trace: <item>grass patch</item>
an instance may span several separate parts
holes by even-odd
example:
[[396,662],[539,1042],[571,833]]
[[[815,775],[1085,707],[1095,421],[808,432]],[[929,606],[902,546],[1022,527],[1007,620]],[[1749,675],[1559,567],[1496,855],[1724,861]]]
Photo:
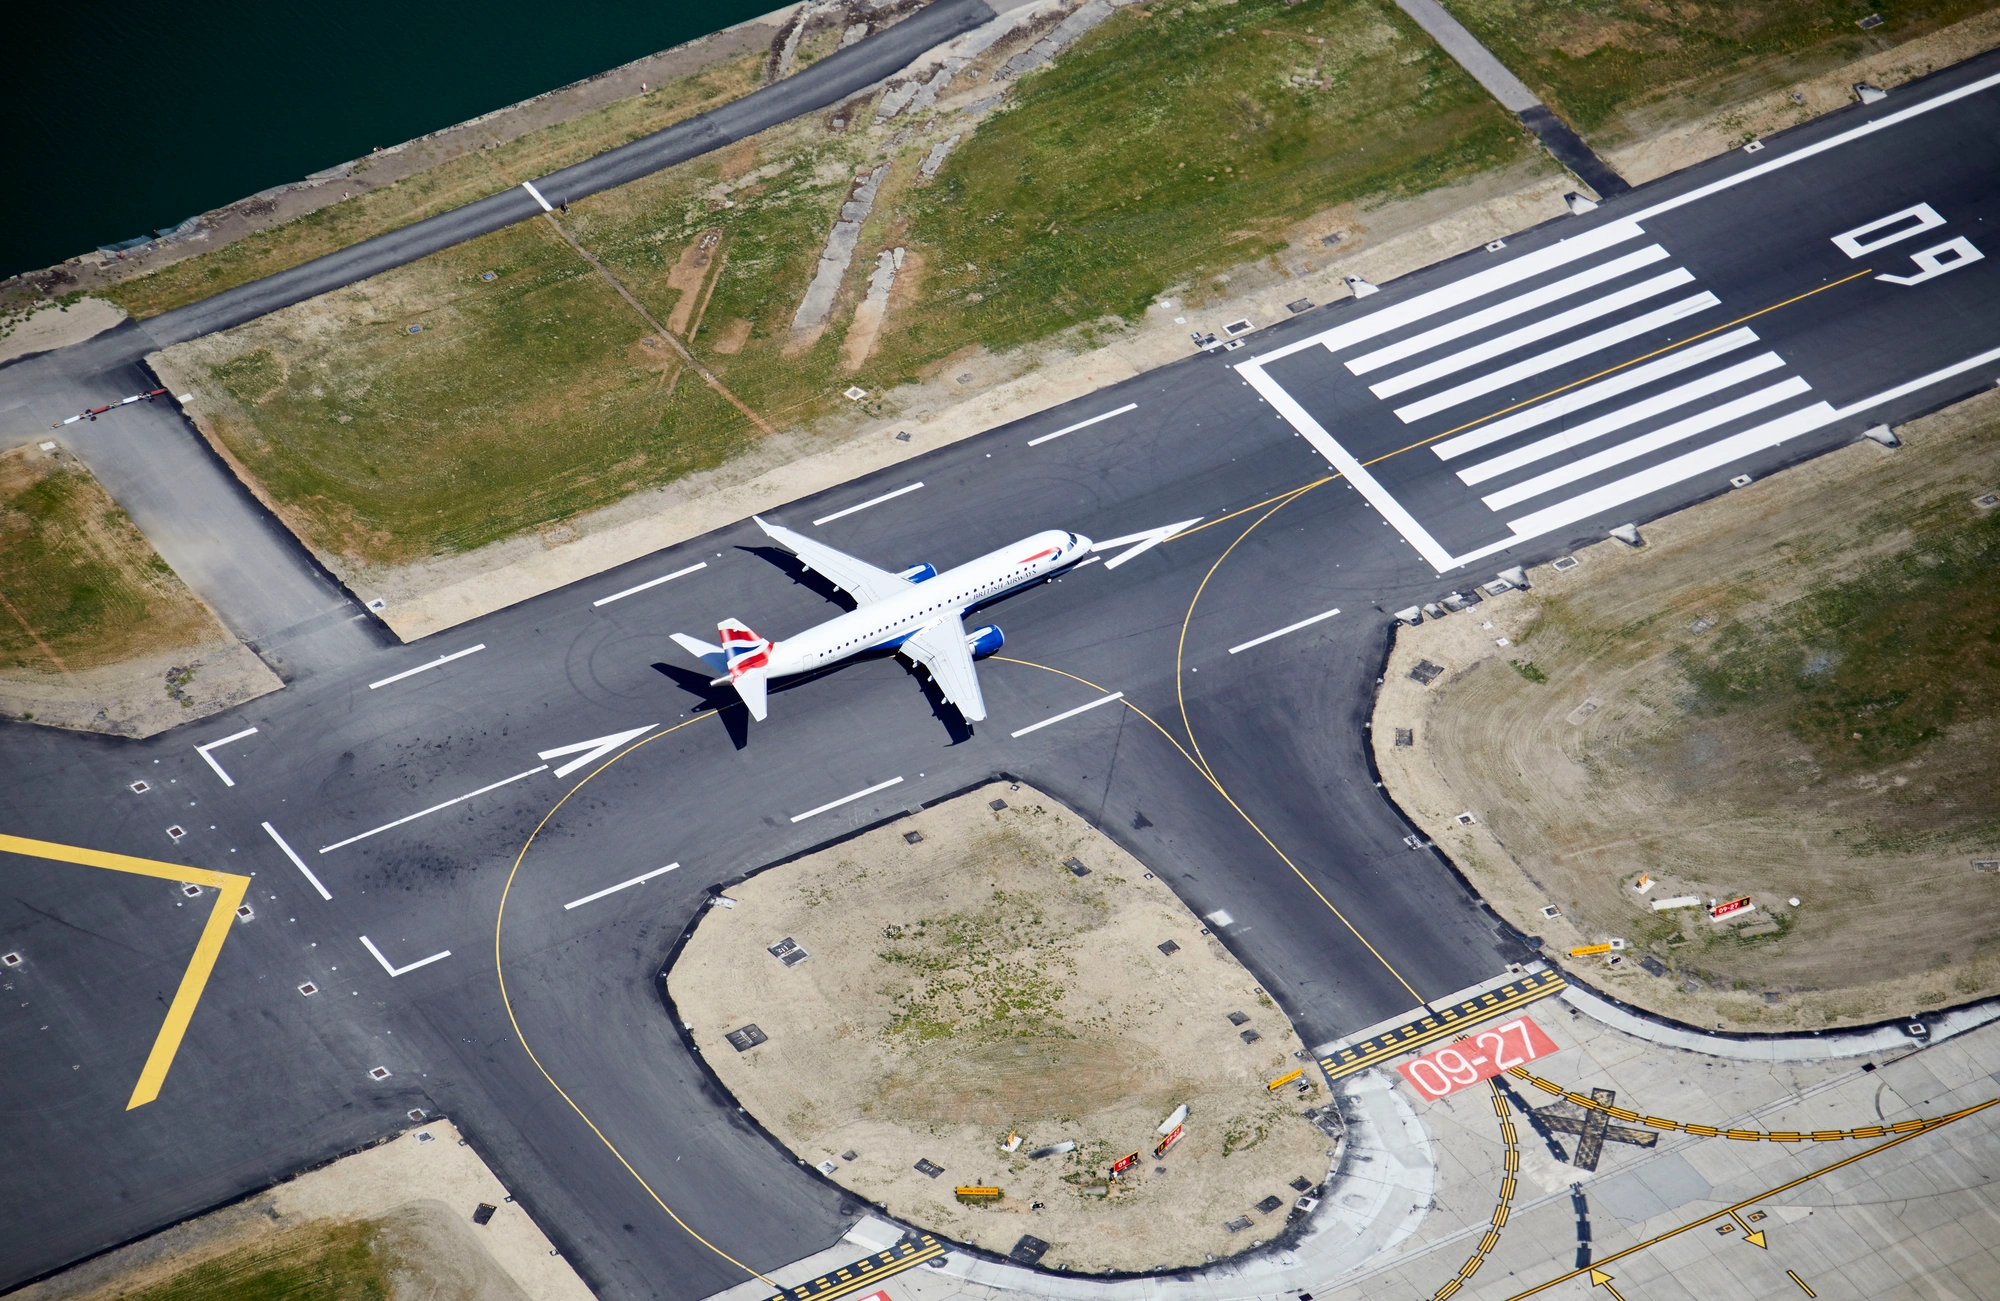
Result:
[[123,1301],[387,1301],[391,1294],[390,1264],[378,1243],[379,1228],[370,1221],[346,1224],[306,1226],[177,1272],[174,1277],[120,1294]]
[[[1732,719],[1733,728],[1785,734],[1804,748],[1786,755],[1782,775],[1791,786],[1824,787],[1962,747],[1947,744],[1953,732],[1982,732],[2000,719],[2000,618],[1990,600],[1991,576],[2000,562],[2000,513],[1967,517],[1962,499],[1940,501],[1915,523],[1913,544],[1852,576],[1820,584],[1765,618],[1728,622],[1704,652],[1683,651],[1680,658],[1695,716]],[[1995,830],[2000,767],[1970,751],[1927,767],[1926,779],[1885,789],[1860,841],[1905,848],[1915,839]]]
[[219,626],[91,476],[66,455],[58,459],[32,448],[0,456],[0,619],[0,670],[46,674],[114,663],[136,654],[199,644],[222,634]]
[[[307,215],[96,292],[138,318],[149,317],[300,264],[575,163],[746,94],[755,88],[763,58],[752,54],[667,82],[649,94],[617,101],[598,110],[502,144],[451,159],[382,188],[334,202]],[[370,160],[359,160],[355,177],[365,178]]]
[[[1450,9],[1505,64],[1580,131],[1618,134],[1620,114],[1677,90],[1715,105],[1850,62],[1941,28],[1989,8],[1982,0],[1755,0],[1751,3],[1688,0],[1668,6],[1649,0],[1451,0]],[[1856,24],[1875,13],[1884,23],[1864,33]]]
[[1284,249],[1287,226],[1342,202],[1414,194],[1523,157],[1519,126],[1393,5],[1364,0],[1246,0],[1236,4],[1167,4],[1146,16],[1129,9],[1023,88],[1019,106],[989,121],[957,151],[937,184],[916,193],[908,204],[911,237],[936,269],[936,289],[921,309],[886,336],[885,360],[913,367],[974,342],[996,350],[1109,316],[1133,321],[1159,293]]
[[[921,379],[964,348],[1019,345],[1063,334],[1088,347],[1175,285],[1197,298],[1214,293],[1225,269],[1278,253],[1297,222],[1344,202],[1409,195],[1527,157],[1520,127],[1394,8],[1380,0],[1245,0],[1124,11],[1017,90],[1017,105],[983,120],[933,183],[917,183],[914,165],[949,120],[904,144],[873,211],[828,330],[811,347],[790,338],[791,321],[856,168],[874,160],[880,141],[861,132],[833,136],[813,117],[572,206],[570,228],[660,322],[682,319],[703,362],[775,428],[798,428],[847,405],[838,394],[852,382],[878,392]],[[321,554],[380,566],[459,552],[556,522],[720,463],[750,446],[756,428],[733,406],[640,340],[651,328],[540,221],[523,224],[169,354],[226,393],[209,425],[297,531]],[[854,377],[841,370],[841,337],[876,251],[900,243],[914,255],[873,359]],[[713,233],[709,264],[690,278],[690,246]]]

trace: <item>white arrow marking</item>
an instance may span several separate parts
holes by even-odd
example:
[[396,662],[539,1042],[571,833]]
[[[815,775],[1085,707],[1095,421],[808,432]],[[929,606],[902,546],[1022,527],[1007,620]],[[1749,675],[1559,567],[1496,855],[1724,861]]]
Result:
[[623,744],[653,730],[659,725],[653,724],[540,752],[537,757],[546,761],[562,756],[581,753],[579,757],[554,769],[553,776],[561,778],[591,763]]
[[1127,550],[1105,562],[1106,569],[1112,569],[1156,546],[1178,533],[1200,522],[1203,517],[1194,518],[1143,532],[1095,542],[1092,549],[1098,553],[1129,545]]

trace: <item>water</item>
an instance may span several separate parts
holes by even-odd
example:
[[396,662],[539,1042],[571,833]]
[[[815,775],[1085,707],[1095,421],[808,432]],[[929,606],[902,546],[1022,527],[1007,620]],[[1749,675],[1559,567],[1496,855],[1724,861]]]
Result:
[[7,24],[8,65],[1,97],[0,277],[39,268],[105,244],[166,229],[195,214],[571,82],[767,12],[782,0],[715,0],[705,4],[586,0],[563,3],[356,0],[284,5],[225,0],[179,9],[126,2],[24,5]]

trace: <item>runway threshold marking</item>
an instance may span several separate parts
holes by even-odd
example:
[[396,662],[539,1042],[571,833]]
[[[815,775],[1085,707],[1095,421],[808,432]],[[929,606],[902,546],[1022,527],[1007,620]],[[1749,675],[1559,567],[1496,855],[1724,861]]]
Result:
[[270,822],[264,821],[261,826],[321,896],[323,900],[331,901],[331,894],[301,858],[297,854]]
[[706,568],[706,562],[703,561],[657,578],[652,579],[593,602],[593,608],[600,607]]
[[209,743],[193,747],[196,751],[208,764],[228,787],[232,787],[236,784],[211,753],[213,749],[257,734],[259,729],[251,727]]
[[1329,1081],[1351,1075],[1433,1041],[1463,1032],[1466,1028],[1498,1017],[1562,990],[1567,984],[1559,971],[1552,969],[1530,974],[1444,1009],[1422,1011],[1398,1026],[1322,1056],[1318,1061]]
[[367,935],[360,935],[360,941],[376,959],[390,977],[394,978],[449,957],[452,953],[448,949],[401,967],[391,964],[376,945]]
[[512,783],[548,769],[545,763],[531,769],[465,794],[327,846],[317,851],[323,854],[346,846]]
[[1011,733],[1011,738],[1015,739],[1107,704],[1123,699],[1123,692],[1114,692],[1096,700],[1035,723]]
[[1027,446],[1034,447],[1137,409],[1138,404],[1134,402],[1108,412],[1087,419],[1028,441]]
[[369,689],[374,690],[405,679],[485,649],[483,643],[459,651],[441,656],[437,659],[369,684]]
[[1337,607],[1230,648],[1228,653],[1232,655],[1339,615],[1341,612]]
[[789,818],[792,823],[797,823],[822,813],[860,799],[866,796],[901,783],[904,779],[901,775],[837,799]]
[[680,866],[679,862],[674,862],[565,904],[565,910],[571,910],[627,888],[634,886],[676,869]]
[[1813,1182],[1845,1167],[1870,1158],[1899,1145],[2000,1104],[1999,1097],[1925,1121],[1923,1126],[1853,1155],[1647,1239],[1596,1261],[1592,1265],[1572,1270],[1508,1297],[1505,1301],[1524,1301],[1564,1282],[1723,1218],[1741,1219],[1739,1213],[1807,1183]]
[[812,521],[814,526],[819,526],[864,510],[925,487],[924,481],[918,481],[903,487]]
[[885,1279],[948,1253],[948,1248],[929,1233],[918,1233],[904,1239],[894,1246],[804,1283],[774,1293],[767,1301],[830,1301],[877,1285]]
[[234,911],[242,902],[250,880],[248,876],[150,860],[126,855],[0,834],[0,852],[100,868],[164,880],[209,886],[217,891],[216,901],[127,1104],[128,1111],[156,1100],[229,931]]

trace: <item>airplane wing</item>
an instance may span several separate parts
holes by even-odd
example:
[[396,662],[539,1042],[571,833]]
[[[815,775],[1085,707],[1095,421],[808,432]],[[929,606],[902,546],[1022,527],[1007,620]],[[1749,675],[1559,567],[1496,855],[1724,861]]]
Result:
[[884,600],[908,588],[909,582],[896,574],[878,568],[782,526],[772,525],[753,515],[754,520],[765,533],[801,559],[810,570],[820,574],[863,604]]
[[940,690],[969,723],[980,721],[987,717],[983,696],[960,617],[952,615],[933,623],[902,643],[898,652],[926,669]]

